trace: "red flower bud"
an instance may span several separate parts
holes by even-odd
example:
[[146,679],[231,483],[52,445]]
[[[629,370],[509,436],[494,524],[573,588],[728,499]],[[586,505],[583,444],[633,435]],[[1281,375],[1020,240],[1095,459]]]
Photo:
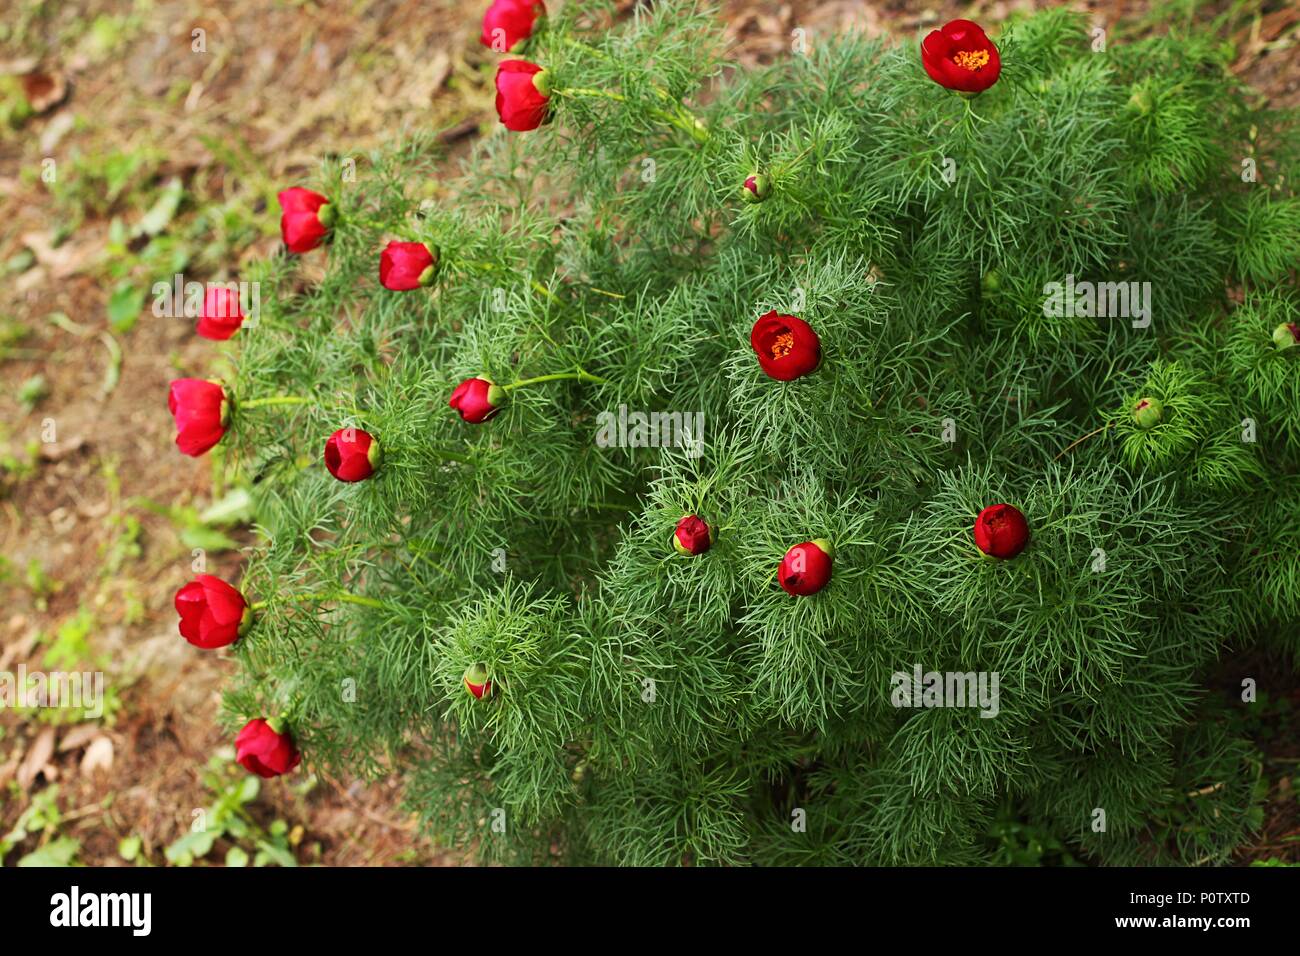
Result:
[[249,721],[236,738],[236,760],[247,770],[264,778],[271,778],[291,771],[300,764],[301,756],[288,729],[277,730],[269,720],[256,718]]
[[922,64],[929,76],[947,89],[969,94],[979,93],[993,85],[1000,75],[1000,56],[997,48],[978,25],[968,20],[957,19],[928,34],[921,46]]
[[787,382],[817,369],[821,358],[820,340],[809,324],[799,318],[770,311],[755,322],[751,332],[751,343],[763,371],[773,379]]
[[327,469],[336,479],[346,482],[355,482],[367,479],[375,472],[381,461],[381,450],[379,442],[366,432],[356,428],[345,428],[338,430],[328,438],[324,451],[324,459]]
[[699,555],[709,550],[715,538],[713,529],[697,515],[687,515],[680,519],[676,526],[672,540],[673,546],[678,553],[689,556]]
[[532,35],[540,19],[545,16],[546,10],[542,0],[494,0],[484,15],[481,37],[481,44],[498,53],[513,51]]
[[493,689],[492,681],[488,677],[485,665],[477,663],[467,668],[463,676],[463,682],[467,690],[477,699],[482,699],[486,696],[490,696]]
[[168,406],[174,418],[177,431],[176,445],[184,454],[196,457],[202,455],[221,440],[229,424],[230,404],[224,389],[219,383],[197,379],[173,380],[169,385]]
[[293,253],[305,253],[319,246],[328,233],[333,214],[327,197],[300,187],[294,187],[278,193],[278,199],[282,208],[281,227],[282,238],[287,248]]
[[770,192],[770,182],[768,177],[761,173],[753,173],[744,180],[742,191],[742,198],[746,201],[752,203],[760,202],[766,199]]
[[439,256],[423,243],[391,241],[381,253],[379,272],[381,285],[388,290],[407,291],[432,284],[437,272]]
[[235,588],[218,578],[204,573],[178,590],[173,601],[179,617],[179,633],[190,643],[202,649],[214,649],[232,644],[238,640],[251,622],[251,614],[244,596]]
[[499,411],[506,398],[505,391],[485,377],[474,377],[461,382],[453,392],[449,400],[449,406],[457,410],[464,421],[477,424],[487,421]]
[[974,540],[980,550],[993,557],[1003,559],[1014,558],[1024,550],[1029,540],[1029,529],[1024,515],[1016,508],[1008,504],[998,504],[984,508],[979,514],[974,525]]
[[242,311],[238,293],[229,287],[217,285],[208,288],[205,294],[202,311],[197,324],[197,335],[207,339],[220,341],[230,339],[244,322],[245,316]]
[[779,584],[787,593],[797,596],[808,596],[820,591],[831,580],[832,572],[833,546],[826,539],[815,539],[797,545],[789,549],[781,561],[778,571]]
[[496,76],[496,109],[503,124],[511,131],[527,131],[535,129],[547,119],[549,99],[537,84],[544,71],[540,66],[524,60],[504,60],[499,64]]

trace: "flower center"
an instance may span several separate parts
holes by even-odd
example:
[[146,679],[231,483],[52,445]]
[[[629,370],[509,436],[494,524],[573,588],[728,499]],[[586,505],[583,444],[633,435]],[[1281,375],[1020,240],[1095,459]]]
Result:
[[973,51],[960,51],[953,55],[953,61],[957,66],[970,71],[977,71],[989,63],[990,55],[987,50],[977,50]]
[[771,346],[771,352],[774,359],[779,359],[790,353],[794,347],[794,337],[792,332],[786,331],[776,337]]

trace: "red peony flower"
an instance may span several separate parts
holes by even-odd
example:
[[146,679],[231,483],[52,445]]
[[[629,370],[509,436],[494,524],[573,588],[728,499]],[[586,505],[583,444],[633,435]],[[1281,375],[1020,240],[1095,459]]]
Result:
[[791,595],[806,596],[816,593],[826,586],[832,575],[833,546],[826,539],[815,539],[793,546],[783,557],[778,570],[778,580],[782,588]]
[[245,316],[242,311],[238,292],[226,286],[214,285],[206,290],[202,311],[197,324],[197,334],[207,339],[220,341],[230,339],[244,322]]
[[702,519],[694,514],[682,517],[676,526],[672,540],[673,548],[682,555],[691,556],[702,554],[710,549],[715,536],[713,529]]
[[324,459],[327,469],[336,479],[346,482],[356,482],[369,478],[379,466],[382,455],[379,441],[365,431],[355,428],[338,429],[328,438],[324,451]]
[[481,664],[475,664],[467,668],[463,676],[463,682],[467,690],[477,699],[482,699],[486,696],[490,696],[493,689],[492,681],[488,677],[485,665]]
[[388,290],[407,291],[431,285],[436,275],[439,259],[438,254],[423,243],[391,241],[381,253],[379,272],[381,285]]
[[957,19],[928,34],[921,46],[922,64],[929,76],[945,88],[967,94],[979,93],[993,85],[1000,75],[1000,56],[997,48],[978,25],[968,20]]
[[281,225],[282,238],[287,248],[293,253],[305,253],[318,247],[327,235],[333,219],[333,209],[327,197],[300,187],[294,187],[278,193],[278,199],[282,208]]
[[291,771],[300,764],[301,757],[288,730],[282,726],[280,721],[256,718],[249,721],[236,737],[236,760],[247,770],[264,778],[271,778]]
[[252,620],[245,597],[236,589],[213,575],[202,574],[178,590],[173,601],[179,617],[179,632],[190,644],[203,649],[214,649],[232,644],[240,638]]
[[218,382],[196,379],[173,380],[169,385],[168,406],[175,420],[177,432],[176,445],[184,454],[196,457],[202,455],[220,441],[229,425],[230,403],[223,387]]
[[527,131],[535,129],[547,119],[549,100],[542,77],[544,72],[540,66],[524,60],[504,60],[499,65],[496,77],[496,108],[501,121],[511,131]]
[[464,380],[454,390],[449,401],[449,406],[457,410],[464,421],[475,424],[485,422],[491,418],[499,411],[505,400],[506,394],[504,390],[486,378],[481,376]]
[[542,0],[494,0],[484,15],[481,37],[481,43],[495,52],[501,53],[513,51],[532,35],[540,19],[545,16],[546,10]]
[[1014,558],[1024,550],[1029,540],[1029,529],[1024,515],[1016,508],[1008,504],[998,504],[984,508],[979,514],[974,525],[974,540],[980,550],[993,557],[1003,559]]
[[796,317],[771,311],[758,319],[751,330],[751,343],[763,371],[773,379],[787,382],[817,369],[821,358],[820,340],[809,324]]

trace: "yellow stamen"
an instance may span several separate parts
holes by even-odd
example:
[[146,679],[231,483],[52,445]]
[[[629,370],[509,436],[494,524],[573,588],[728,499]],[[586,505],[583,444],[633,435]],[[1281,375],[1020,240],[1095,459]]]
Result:
[[778,336],[773,343],[771,349],[774,360],[784,357],[794,348],[794,337],[791,332],[787,332]]
[[953,55],[953,62],[960,67],[972,71],[977,71],[989,63],[990,55],[987,50],[978,50],[974,51],[961,51]]

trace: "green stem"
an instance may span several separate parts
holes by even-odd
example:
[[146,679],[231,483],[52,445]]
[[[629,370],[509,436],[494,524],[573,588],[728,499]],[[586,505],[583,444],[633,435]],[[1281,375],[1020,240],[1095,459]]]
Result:
[[[709,136],[707,129],[701,121],[679,104],[674,102],[676,115],[654,107],[648,108],[651,114],[675,127],[688,133],[699,143],[707,143]],[[626,97],[621,94],[610,91],[590,88],[551,89],[551,95],[561,96],[603,98],[622,103],[626,103]]]
[[358,226],[367,227],[380,231],[387,231],[389,227],[386,223],[382,223],[377,220],[362,216],[348,215],[344,216],[340,215],[339,222]]
[[433,449],[434,453],[438,456],[445,459],[465,463],[469,463],[473,459],[468,455],[441,449]]
[[703,122],[679,104],[675,104],[676,115],[669,114],[663,111],[651,108],[650,112],[689,134],[700,144],[708,143],[709,133]]
[[[335,601],[380,609],[387,608],[384,603],[372,598],[346,593],[324,594],[312,593],[306,594],[292,595],[281,599],[292,602]],[[269,601],[257,601],[250,605],[250,609],[254,611],[265,610],[269,605]]]
[[440,563],[428,556],[434,551],[430,550],[418,550],[413,552],[415,557],[409,566],[402,562],[409,572],[413,574],[415,565],[421,561],[426,561],[446,576],[451,577],[457,577],[454,573]]
[[[699,142],[706,142],[708,138],[707,126],[686,108],[666,90],[657,84],[652,84],[651,88],[663,100],[671,105],[677,114],[677,120],[662,111],[653,111],[658,115],[669,120],[674,125],[687,131]],[[561,41],[607,62],[613,62],[613,57],[598,49],[580,41],[564,36]]]
[[295,405],[308,404],[312,402],[311,398],[296,396],[270,396],[243,401],[238,404],[238,408],[243,409],[284,405]]
[[563,43],[591,54],[601,59],[608,61],[614,60],[610,55],[598,49],[571,37],[559,37]]
[[518,381],[500,387],[505,391],[540,383],[562,380],[577,380],[588,381],[603,384],[608,384],[608,380],[591,374],[579,368],[576,372],[555,373]]
[[566,89],[551,89],[551,95],[576,97],[585,97],[604,98],[620,102],[626,102],[626,98],[621,94],[610,91],[591,88],[570,88]]
[[814,144],[809,144],[798,155],[787,162],[778,166],[771,171],[771,178],[774,179],[784,175],[792,169],[814,148]]
[[973,96],[963,95],[959,94],[965,106],[962,123],[963,128],[970,134],[976,133],[976,124],[987,122],[984,118],[974,111],[972,102],[974,98]]
[[387,232],[398,236],[404,241],[419,241],[411,227],[404,223],[394,225],[366,217],[340,214],[339,220],[335,225],[343,224],[371,229],[382,233]]
[[[451,260],[451,265],[486,271],[511,271],[495,263],[466,260]],[[534,279],[530,279],[531,288],[553,301],[559,301],[558,297],[549,289]]]
[[[474,461],[470,455],[443,449],[434,448],[429,450],[435,455],[447,460],[465,463]],[[411,450],[407,447],[399,445],[392,446],[384,445],[383,449],[385,457]],[[316,462],[312,462],[305,467],[310,467]]]
[[702,120],[680,103],[676,103],[675,107],[678,115],[683,121],[681,127],[689,133],[698,143],[703,144],[708,142],[710,138],[709,130]]
[[484,262],[471,260],[457,259],[451,259],[447,261],[449,265],[481,270],[486,271],[501,271],[502,267],[495,263]]
[[1058,460],[1084,441],[1089,439],[1112,427],[1114,421],[1109,421],[1100,427],[1076,440],[1055,456],[1053,460]]

